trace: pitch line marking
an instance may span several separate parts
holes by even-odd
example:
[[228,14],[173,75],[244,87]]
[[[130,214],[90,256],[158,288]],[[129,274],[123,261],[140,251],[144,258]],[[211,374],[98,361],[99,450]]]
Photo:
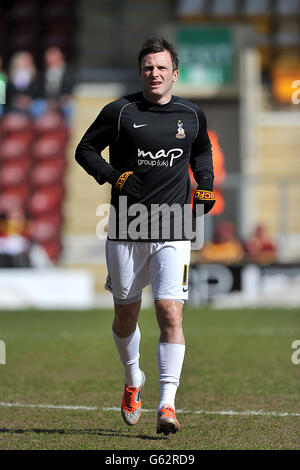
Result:
[[[281,417],[290,416],[299,417],[300,413],[294,412],[281,412],[275,411],[253,410],[236,411],[232,410],[199,410],[193,411],[181,409],[177,409],[175,413],[190,414],[211,414],[218,415],[241,416],[272,416]],[[72,410],[100,411],[120,411],[120,408],[116,407],[108,407],[86,406],[59,405],[45,404],[24,404],[18,403],[0,402],[0,406],[5,407],[33,408],[53,409]],[[142,412],[155,412],[155,409],[144,409],[143,407]]]

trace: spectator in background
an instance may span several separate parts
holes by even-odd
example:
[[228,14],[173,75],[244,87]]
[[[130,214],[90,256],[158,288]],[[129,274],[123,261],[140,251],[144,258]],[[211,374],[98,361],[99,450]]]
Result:
[[216,228],[215,236],[213,241],[204,245],[203,249],[199,251],[197,261],[204,263],[213,263],[236,264],[243,260],[244,254],[243,246],[236,236],[236,229],[234,223],[227,221],[219,223]]
[[67,121],[68,121],[71,115],[71,108],[72,94],[74,83],[74,77],[73,73],[66,64],[64,56],[61,50],[57,47],[49,47],[44,54],[44,69],[39,78],[39,86],[38,93],[39,99],[35,101],[32,111],[33,116],[36,117],[48,111],[59,110]]
[[37,73],[32,54],[25,51],[21,51],[14,54],[11,59],[9,66],[6,93],[6,111],[18,111],[27,113],[30,112],[32,101],[36,96],[37,92]]
[[0,267],[7,267],[11,268],[24,267],[30,267],[30,262],[29,257],[30,243],[26,235],[26,223],[23,212],[21,209],[16,208],[7,213],[1,213],[0,218]]
[[18,208],[14,208],[9,211],[0,213],[0,268],[48,268],[54,266],[44,248],[32,240],[33,223],[27,218],[22,209]]
[[260,264],[269,264],[276,261],[277,251],[276,246],[267,233],[266,229],[262,225],[258,225],[249,239],[245,241],[244,246],[246,260],[250,262],[254,262]]

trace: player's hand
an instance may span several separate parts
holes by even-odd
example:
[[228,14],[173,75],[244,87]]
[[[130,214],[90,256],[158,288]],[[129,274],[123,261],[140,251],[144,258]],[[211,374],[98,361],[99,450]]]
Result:
[[121,174],[118,179],[115,185],[115,187],[119,190],[121,194],[127,195],[134,198],[139,199],[141,196],[142,185],[142,181],[138,176],[134,175],[132,171],[128,171]]
[[204,214],[207,214],[213,207],[216,201],[215,194],[213,191],[213,183],[207,179],[206,178],[199,182],[197,189],[194,194],[193,201],[193,214],[196,215],[196,208],[197,204],[203,204]]

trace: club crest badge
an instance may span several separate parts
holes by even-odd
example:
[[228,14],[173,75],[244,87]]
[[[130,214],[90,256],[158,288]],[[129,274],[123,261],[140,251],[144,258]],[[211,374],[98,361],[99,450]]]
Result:
[[185,136],[185,131],[183,127],[183,124],[180,119],[179,121],[178,119],[177,124],[177,131],[176,138],[180,139],[184,139],[186,135]]

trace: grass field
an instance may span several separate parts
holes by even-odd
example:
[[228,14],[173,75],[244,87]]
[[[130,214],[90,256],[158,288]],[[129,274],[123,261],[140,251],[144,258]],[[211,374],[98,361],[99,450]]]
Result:
[[6,364],[0,366],[0,449],[79,449],[125,450],[234,449],[300,449],[300,366],[292,363],[292,342],[300,337],[300,312],[295,310],[272,309],[256,310],[219,310],[186,308],[184,314],[184,328],[187,346],[181,383],[177,395],[178,418],[182,426],[179,433],[167,437],[155,434],[156,408],[159,397],[159,389],[156,356],[158,329],[153,310],[142,310],[139,323],[142,333],[140,364],[147,378],[143,394],[143,412],[140,422],[134,427],[127,427],[121,417],[119,409],[123,391],[123,373],[111,334],[112,310],[63,312],[57,311],[18,311],[0,312],[0,339],[6,344]]

